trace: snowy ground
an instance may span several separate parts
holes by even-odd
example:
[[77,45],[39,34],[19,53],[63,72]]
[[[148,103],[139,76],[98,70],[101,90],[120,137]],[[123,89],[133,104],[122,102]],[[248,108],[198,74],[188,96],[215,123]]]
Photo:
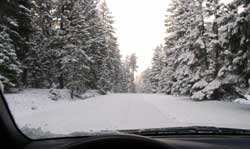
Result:
[[70,100],[67,93],[63,94],[63,99],[59,101],[53,101],[48,98],[48,90],[29,90],[19,94],[10,94],[6,95],[10,107],[13,113],[15,119],[19,127],[40,128],[44,131],[48,131],[57,134],[68,134],[74,132],[88,132],[104,130],[115,130],[132,129],[155,128],[172,127],[187,126],[211,126],[235,128],[241,128],[250,129],[250,105],[235,103],[215,101],[194,102],[184,97],[177,97],[162,95],[140,94],[113,94],[95,97],[84,100],[78,100],[74,101]]

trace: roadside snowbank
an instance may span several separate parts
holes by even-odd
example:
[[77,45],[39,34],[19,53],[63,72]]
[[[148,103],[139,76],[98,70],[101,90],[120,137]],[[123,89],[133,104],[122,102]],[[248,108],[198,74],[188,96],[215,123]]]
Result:
[[250,105],[250,95],[245,95],[245,96],[247,99],[248,100],[240,98],[234,100],[235,103],[243,104]]
[[76,99],[79,100],[85,99],[98,96],[99,95],[97,91],[93,90],[89,90],[84,94],[81,95],[82,99],[73,98],[75,99],[73,101],[70,96],[70,91],[66,89],[59,89],[55,90],[60,94],[60,99],[57,101],[51,100],[50,96],[49,89],[27,89],[18,93],[10,94],[6,94],[4,95],[8,101],[8,104],[12,112],[15,113],[22,115],[28,113],[32,113],[36,110],[45,110],[49,108],[47,107],[52,107],[52,109],[54,105],[63,105],[72,102],[76,101]]
[[87,99],[93,97],[99,96],[100,95],[98,91],[99,90],[87,90],[84,94],[80,95],[81,99]]

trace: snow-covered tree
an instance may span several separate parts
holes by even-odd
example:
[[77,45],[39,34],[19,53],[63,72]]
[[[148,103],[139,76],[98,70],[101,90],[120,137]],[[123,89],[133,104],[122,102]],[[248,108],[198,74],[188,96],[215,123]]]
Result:
[[165,65],[164,72],[159,74],[166,80],[162,80],[162,84],[166,84],[160,88],[166,88],[161,91],[170,94],[190,95],[190,89],[192,86],[194,75],[193,71],[192,71],[194,64],[200,64],[196,62],[195,53],[197,50],[197,54],[200,50],[199,49],[195,50],[194,45],[197,39],[198,29],[197,23],[199,23],[198,19],[200,14],[198,12],[199,3],[197,1],[181,0],[176,0],[178,1],[173,1],[167,11],[166,22],[165,21],[166,31],[165,46],[164,50],[166,54],[166,60]]
[[193,99],[197,100],[216,99],[242,97],[242,92],[248,88],[249,84],[247,83],[249,79],[248,70],[248,40],[246,36],[249,30],[248,26],[249,26],[248,12],[249,2],[242,2],[237,0],[227,5],[222,4],[217,0],[197,0],[191,1],[187,0],[173,0],[168,10],[165,24],[166,28],[166,34],[164,52],[165,50],[164,66],[158,74],[160,74],[160,88],[156,89],[157,92],[161,92],[169,94],[187,95],[191,95]]
[[137,64],[137,57],[135,53],[134,53],[130,55],[128,63],[129,73],[129,81],[128,88],[128,92],[132,93],[136,93],[135,78],[135,72],[136,72],[138,67]]
[[52,83],[52,85],[49,91],[50,95],[49,93],[49,97],[51,100],[58,101],[61,97],[60,93],[57,91],[57,87],[55,83]]
[[54,31],[53,26],[54,22],[53,18],[55,17],[53,13],[52,13],[55,8],[55,3],[54,3],[49,0],[33,0],[32,2],[32,6],[33,6],[31,10],[32,18],[32,32],[30,36],[30,43],[31,47],[26,57],[26,65],[28,76],[27,82],[29,87],[40,88],[47,87],[51,87],[53,81],[54,83],[55,81],[55,74],[57,73],[52,73],[51,70],[52,68],[55,69],[55,64],[57,61],[54,53],[52,49],[52,44],[54,35]]
[[122,76],[123,80],[122,78],[123,90],[124,90],[123,92],[127,93],[127,92],[131,93],[135,93],[136,92],[135,77],[135,73],[137,70],[137,58],[135,54],[132,54],[128,56],[127,55],[124,62],[122,66]]
[[137,84],[137,92],[144,93],[152,93],[153,89],[152,91],[151,77],[150,73],[151,75],[151,69],[145,69],[147,70],[143,71],[139,78],[139,81],[138,79],[136,86]]
[[[90,15],[97,14],[96,6],[94,2],[90,0],[80,0],[74,2],[70,1],[66,1],[67,7],[64,13],[64,26],[63,30],[65,33],[63,42],[61,64],[62,72],[66,86],[72,90],[72,93],[76,91],[81,93],[82,92],[89,88],[87,85],[90,82],[91,76],[89,76],[90,66],[93,61],[92,60],[93,55],[89,55],[88,51],[95,43],[96,37],[91,37],[98,35],[90,33],[96,29],[92,26],[93,20],[91,19],[99,19],[97,18],[90,18],[89,14]],[[92,17],[98,17],[97,15]]]
[[[204,89],[196,93],[195,96],[200,95],[198,99],[202,100],[205,99],[231,99],[239,97],[243,98],[245,97],[241,95],[245,93],[244,90],[248,89],[248,85],[249,76],[247,75],[249,71],[248,62],[248,53],[249,49],[247,47],[249,44],[247,37],[249,33],[249,28],[245,26],[249,26],[249,19],[247,9],[248,4],[244,5],[243,2],[235,1],[226,6],[220,8],[217,18],[215,20],[217,28],[213,26],[213,30],[218,30],[218,35],[217,40],[212,41],[220,44],[211,50],[216,53],[217,63],[217,70],[216,76],[213,81],[212,81],[205,86]],[[244,6],[241,11],[239,11],[239,6]]]
[[119,92],[122,90],[118,89],[122,83],[120,80],[122,76],[121,75],[122,71],[121,66],[120,52],[118,48],[117,39],[115,36],[115,31],[113,25],[114,22],[110,12],[107,6],[106,1],[103,1],[100,5],[100,16],[103,24],[103,28],[105,40],[105,45],[103,48],[103,58],[101,67],[99,72],[99,76],[98,80],[97,85],[99,89],[105,91]]
[[98,78],[97,87],[101,93],[101,94],[105,94],[108,92],[106,91],[111,91],[112,87],[112,81],[113,81],[111,77],[112,75],[110,71],[110,68],[108,67],[107,60],[104,59],[104,61],[100,69],[100,78]]
[[154,54],[152,62],[152,67],[150,73],[151,78],[150,76],[152,91],[154,93],[160,92],[159,91],[159,86],[160,86],[159,84],[162,78],[161,77],[161,73],[164,65],[163,58],[165,54],[163,50],[163,47],[161,46],[159,46],[154,49]]
[[13,42],[8,34],[5,29],[1,31],[0,32],[0,80],[2,80],[4,84],[7,88],[8,90],[8,87],[14,87],[17,83],[17,78],[20,73],[21,73],[20,64],[20,63],[17,57],[14,47]]
[[[54,82],[58,84],[58,88],[68,88],[72,90],[72,95],[83,92],[88,89],[98,89],[106,92],[110,91],[117,92],[127,92],[127,77],[125,67],[121,61],[120,52],[118,48],[117,40],[113,26],[113,19],[105,1],[93,0],[78,0],[74,1],[70,0],[55,1],[45,0],[26,0],[12,1],[2,0],[0,4],[0,31],[6,31],[2,36],[8,36],[3,43],[12,46],[5,49],[11,49],[15,53],[17,58],[20,62],[20,67],[23,70],[19,77],[15,75],[16,83],[21,86],[40,88],[50,88]],[[15,55],[11,54],[14,58]]]
[[18,0],[20,1],[14,0],[11,1],[7,0],[2,0],[0,3],[0,29],[1,31],[5,30],[11,40],[12,40],[13,48],[15,52],[17,57],[21,64],[20,65],[22,68],[22,73],[18,76],[17,80],[22,80],[17,82],[17,86],[19,86],[21,81],[23,82],[27,82],[27,78],[25,66],[25,61],[26,55],[29,50],[30,46],[29,45],[29,35],[31,31],[30,18],[31,20],[30,10],[31,4],[29,0]]
[[128,62],[128,56],[124,62],[122,62],[119,73],[117,74],[118,76],[118,80],[120,81],[118,81],[120,85],[117,87],[121,90],[118,92],[124,93],[128,93],[129,91],[129,86],[130,82],[129,84],[130,78],[130,72]]
[[15,16],[18,26],[17,30],[18,35],[14,34],[20,39],[18,40],[15,39],[17,38],[11,39],[14,41],[15,45],[16,52],[17,56],[20,61],[22,69],[22,73],[20,75],[20,80],[19,86],[26,85],[27,83],[28,75],[27,77],[28,72],[27,67],[28,62],[27,60],[29,51],[31,46],[29,40],[30,35],[32,32],[31,19],[31,9],[32,5],[30,0],[19,0],[18,3],[18,5],[15,11],[16,11],[16,18]]

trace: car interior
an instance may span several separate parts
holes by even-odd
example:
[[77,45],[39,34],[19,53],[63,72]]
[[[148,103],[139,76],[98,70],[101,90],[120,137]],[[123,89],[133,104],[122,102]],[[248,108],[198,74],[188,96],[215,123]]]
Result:
[[157,0],[157,4],[152,0],[123,1],[111,0],[82,0],[0,0],[0,143],[0,149],[90,149],[109,148],[144,149],[250,149],[250,4],[250,0]]

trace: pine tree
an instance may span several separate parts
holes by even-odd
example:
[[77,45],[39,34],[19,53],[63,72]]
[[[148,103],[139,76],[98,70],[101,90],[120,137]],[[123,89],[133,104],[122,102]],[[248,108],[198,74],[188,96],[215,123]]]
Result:
[[151,69],[146,69],[146,70],[142,72],[141,77],[141,81],[140,92],[143,93],[152,93],[153,89],[152,90],[151,78],[150,73],[151,75]]
[[124,63],[123,70],[123,82],[125,89],[124,87],[124,92],[129,93],[134,93],[136,92],[135,77],[135,73],[137,70],[137,58],[135,54],[130,54],[132,55],[126,56]]
[[244,94],[244,90],[248,87],[248,66],[248,57],[247,59],[248,51],[248,47],[249,43],[247,42],[246,35],[248,36],[249,32],[249,27],[245,27],[249,25],[249,20],[246,16],[250,14],[245,11],[245,9],[241,12],[238,11],[238,8],[242,3],[238,1],[235,1],[227,6],[220,7],[219,11],[218,16],[215,21],[217,26],[219,27],[213,26],[213,30],[218,30],[218,35],[217,39],[215,43],[219,42],[219,46],[215,46],[214,50],[218,50],[216,59],[218,59],[217,63],[218,71],[214,80],[205,86],[205,88],[198,93],[202,98],[199,99],[232,99],[240,97],[241,98],[246,98],[241,94]]
[[209,18],[213,21],[204,23],[204,26],[206,30],[203,33],[203,38],[205,38],[204,42],[206,46],[206,55],[207,63],[205,71],[204,69],[201,71],[206,72],[202,74],[197,78],[201,78],[203,79],[198,79],[192,88],[192,94],[193,94],[192,98],[196,100],[200,100],[205,97],[205,94],[200,90],[203,90],[208,84],[209,83],[215,79],[220,68],[222,64],[219,60],[220,55],[222,50],[219,41],[218,29],[219,25],[218,21],[219,17],[223,15],[220,10],[222,6],[222,5],[221,3],[220,5],[218,0],[207,0],[209,1],[205,1],[205,7],[203,8],[204,12],[202,12],[204,17]]
[[[64,20],[65,21],[64,30],[66,34],[64,37],[64,45],[62,48],[63,57],[61,58],[62,72],[65,78],[64,80],[67,88],[71,89],[72,93],[75,92],[81,93],[87,90],[88,88],[87,84],[90,80],[89,75],[90,69],[91,57],[87,53],[88,47],[91,46],[88,42],[92,42],[93,39],[89,39],[90,33],[89,29],[90,27],[90,22],[88,22],[86,14],[86,7],[91,6],[85,4],[90,1],[85,1],[81,0],[81,1],[74,2],[68,1],[67,5],[68,9],[65,13]],[[94,7],[93,10],[91,11],[95,11]]]
[[53,38],[55,35],[54,23],[55,23],[54,19],[55,17],[52,11],[55,7],[55,3],[52,2],[48,0],[47,1],[41,0],[34,0],[32,3],[32,7],[31,11],[32,17],[32,34],[30,35],[30,39],[31,47],[28,53],[27,54],[26,59],[28,74],[28,86],[31,87],[38,88],[51,87],[51,85],[55,82],[55,78],[56,72],[52,73],[51,69],[55,69],[56,58],[55,54],[52,49],[52,44]]
[[[163,76],[166,74],[172,74],[164,81],[168,86],[164,92],[169,93],[171,89],[171,94],[190,95],[190,87],[192,87],[192,81],[193,77],[192,66],[197,63],[195,61],[195,57],[193,49],[193,44],[195,41],[195,37],[197,33],[195,26],[197,23],[197,18],[198,18],[195,14],[197,4],[193,1],[180,0],[176,1],[173,1],[168,10],[167,20],[165,25],[167,28],[166,32],[167,34],[165,46],[167,64],[165,65],[171,69],[164,69],[165,73],[161,75]],[[172,71],[175,70],[175,72]]]
[[[17,0],[9,1],[4,0],[0,2],[0,32],[1,30],[3,36],[6,36],[6,40],[7,44],[11,44],[12,51],[8,51],[13,54],[12,55],[13,57],[11,61],[14,63],[12,64],[18,65],[18,69],[10,74],[11,76],[16,77],[11,79],[17,86],[20,86],[19,76],[22,74],[19,73],[25,74],[24,63],[25,53],[29,50],[29,46],[28,39],[30,31],[30,9],[29,11],[30,6],[30,2],[28,1],[15,1]],[[20,64],[13,62],[14,61],[16,61],[17,58],[20,63]],[[22,77],[22,81],[25,81],[25,77]],[[20,69],[24,70],[24,71],[20,71]],[[15,75],[12,74],[14,73]]]
[[152,86],[152,92],[155,93],[159,92],[160,88],[160,84],[159,84],[162,78],[161,79],[161,75],[160,77],[163,68],[164,62],[163,64],[163,60],[162,58],[165,54],[163,50],[163,47],[161,46],[159,46],[154,49],[154,54],[153,58],[152,67],[150,75],[151,76],[150,78]]
[[[161,72],[160,81],[160,91],[168,94],[191,95],[194,100],[217,99],[232,99],[238,97],[244,98],[243,93],[249,85],[248,82],[249,78],[248,71],[248,40],[246,37],[248,34],[248,17],[249,13],[247,13],[249,3],[236,0],[227,6],[221,4],[216,0],[206,0],[185,1],[179,0],[177,1],[173,1],[168,11],[166,22],[167,34],[165,46],[164,50],[166,55],[164,66]],[[240,9],[239,7],[244,7]]]
[[137,70],[137,66],[138,68],[137,63],[137,59],[136,54],[133,53],[129,58],[128,67],[129,65],[129,82],[128,89],[130,93],[136,93],[135,82],[135,73]]
[[117,75],[117,81],[116,79],[115,84],[114,88],[115,86],[114,92],[117,93],[127,93],[129,92],[130,78],[131,77],[130,73],[129,64],[128,65],[129,61],[129,57],[126,57],[126,59],[123,63],[122,61],[118,72],[116,75]]
[[4,36],[9,35],[10,39],[6,38],[6,42],[14,50],[13,59],[15,59],[14,52],[21,64],[17,63],[22,69],[22,73],[18,72],[21,77],[15,76],[15,83],[26,87],[45,88],[50,88],[54,83],[60,88],[67,88],[71,90],[72,98],[76,94],[81,93],[89,89],[98,89],[106,92],[110,91],[117,92],[127,92],[127,82],[128,78],[125,67],[121,61],[120,52],[118,48],[117,40],[113,26],[113,19],[105,2],[101,3],[97,0],[79,0],[75,1],[69,0],[58,1],[40,0],[36,0],[28,1],[24,0],[16,1],[6,1],[0,2],[1,6],[0,15],[0,30],[5,30]]
[[21,86],[26,86],[27,84],[28,75],[27,77],[28,72],[27,67],[28,62],[26,58],[28,57],[27,53],[28,54],[31,46],[29,41],[30,34],[32,33],[31,18],[31,1],[29,0],[19,0],[18,2],[18,6],[16,12],[17,12],[15,16],[18,26],[17,33],[18,31],[19,37],[18,35],[19,40],[14,40],[16,45],[16,52],[17,56],[20,61],[22,69],[22,73],[20,77],[21,81],[20,87]]
[[172,94],[173,84],[177,81],[175,78],[175,70],[177,66],[175,63],[176,60],[178,55],[175,48],[175,43],[178,37],[178,35],[175,31],[177,26],[175,23],[176,23],[175,19],[177,14],[172,13],[172,11],[173,13],[178,6],[178,4],[173,1],[172,2],[168,9],[167,10],[166,21],[165,19],[166,34],[164,48],[164,66],[161,72],[160,80],[161,80],[160,84],[161,88],[160,93]]
[[[118,47],[117,40],[114,34],[115,34],[114,27],[113,29],[113,24],[114,22],[110,12],[107,6],[106,1],[103,1],[100,6],[100,14],[103,24],[103,28],[105,35],[105,42],[106,44],[103,50],[104,50],[104,54],[100,73],[101,73],[98,84],[98,88],[100,88],[100,90],[108,91],[119,92],[119,85],[121,85],[121,83],[119,79],[119,74],[121,70],[121,66],[120,53]],[[105,89],[99,87],[103,86]]]
[[130,64],[130,56],[126,56],[124,63],[124,71],[123,72],[125,80],[127,85],[125,91],[126,89],[127,94],[128,93],[130,92],[131,78],[131,72],[129,62]]
[[208,43],[209,43],[207,47],[208,54],[209,60],[209,68],[210,72],[208,72],[210,76],[210,79],[207,81],[210,81],[215,78],[219,70],[219,67],[223,64],[220,64],[219,59],[222,50],[220,45],[219,42],[219,33],[218,35],[219,29],[219,24],[218,20],[224,15],[222,10],[223,4],[219,4],[219,1],[217,0],[209,0],[204,4],[206,5],[204,9],[206,15],[205,16],[209,18],[214,18],[214,19],[211,23],[211,25],[207,24],[208,32],[207,30],[206,36]]
[[101,94],[105,95],[108,91],[111,91],[112,87],[112,81],[113,81],[111,77],[112,76],[110,70],[110,69],[107,64],[107,61],[109,60],[105,59],[104,60],[104,61],[100,69],[100,71],[101,69],[100,74],[101,72],[100,77],[97,83],[97,86]]
[[20,64],[20,63],[17,58],[16,53],[14,49],[13,41],[11,40],[9,35],[8,34],[5,29],[0,32],[0,78],[3,82],[6,87],[4,88],[8,89],[10,87],[14,87],[17,83],[17,78],[20,73],[21,73]]
[[207,39],[206,35],[207,31],[205,21],[204,11],[203,4],[204,0],[189,1],[185,1],[180,0],[176,1],[173,1],[169,9],[165,25],[167,29],[167,36],[165,40],[166,61],[166,65],[161,73],[162,90],[161,92],[169,94],[189,95],[193,94],[192,86],[197,82],[201,81],[206,76],[209,65],[207,50]]

